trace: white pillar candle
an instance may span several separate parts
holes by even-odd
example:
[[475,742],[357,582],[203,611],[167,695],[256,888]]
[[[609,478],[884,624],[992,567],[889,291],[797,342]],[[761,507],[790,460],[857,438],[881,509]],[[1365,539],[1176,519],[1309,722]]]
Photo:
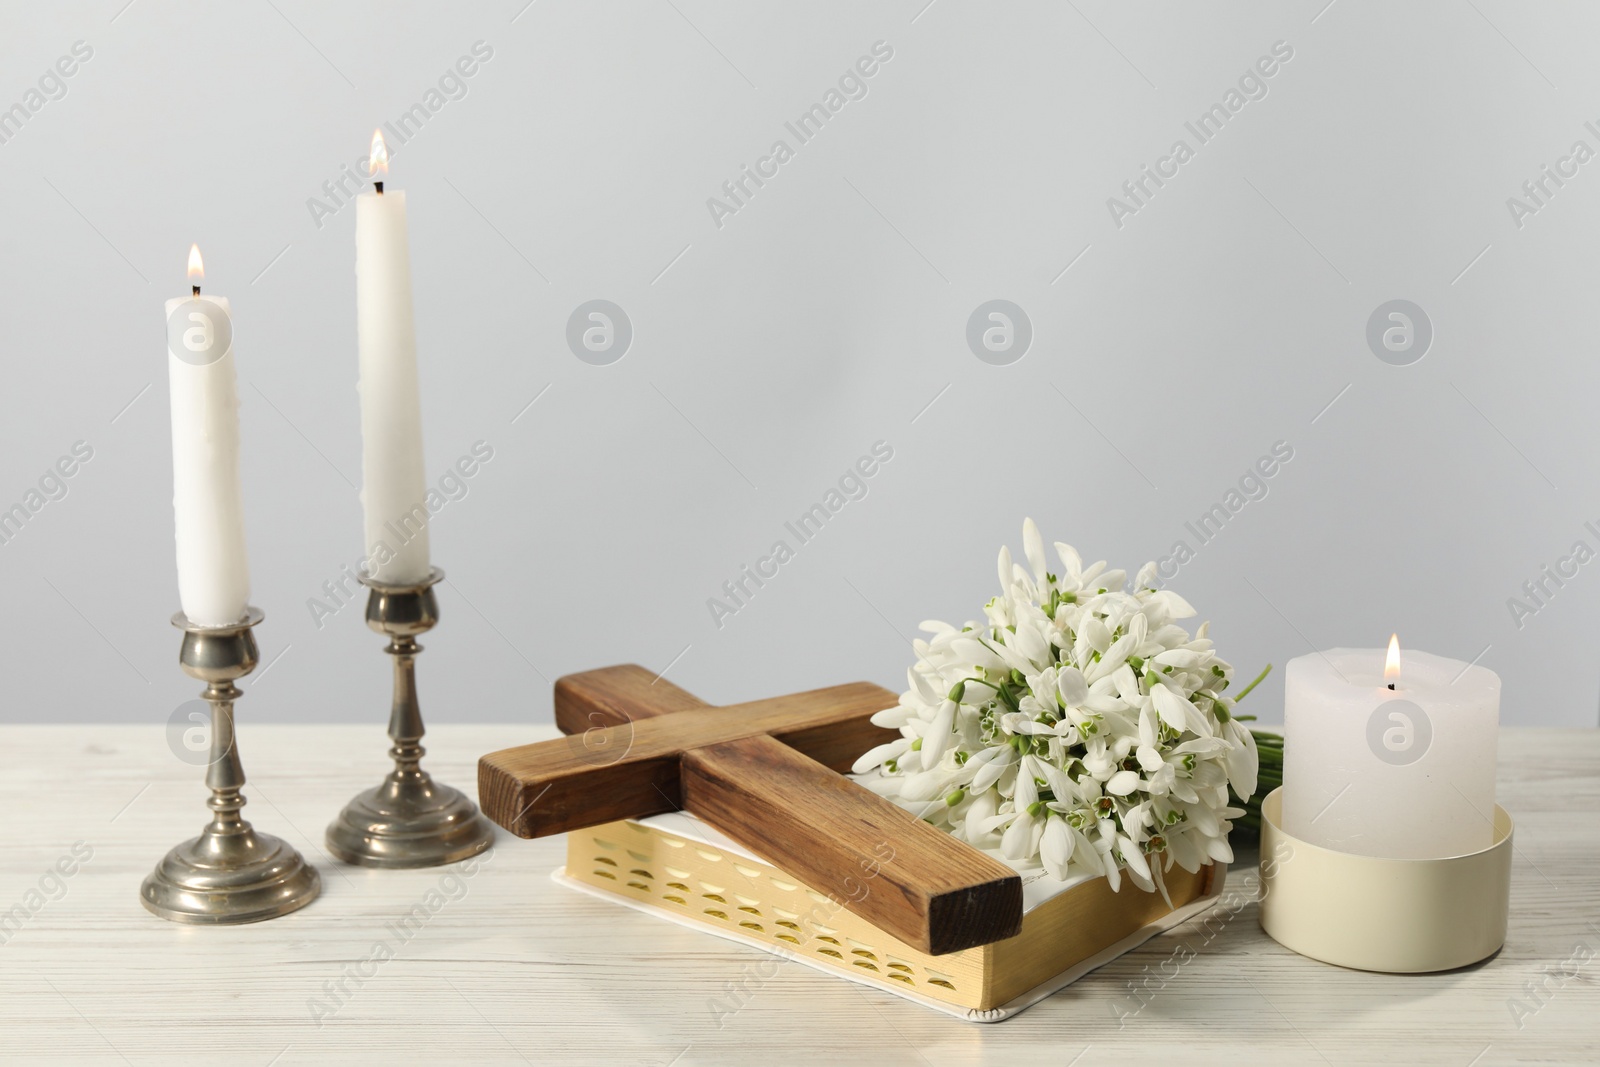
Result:
[[420,394],[417,372],[405,193],[383,188],[388,156],[380,134],[375,133],[370,164],[377,190],[358,195],[356,212],[359,379],[363,445],[363,502],[367,572],[382,584],[420,583],[430,572],[426,486],[421,429]]
[[238,398],[229,301],[198,292],[203,270],[197,246],[190,248],[189,273],[194,295],[166,301],[170,405],[173,454],[176,550],[181,608],[192,622],[203,625],[227,625],[242,619],[250,589],[239,468]]
[[1475,852],[1492,845],[1500,680],[1492,670],[1408,649],[1386,679],[1385,649],[1336,649],[1295,658],[1288,665],[1285,684],[1285,758],[1282,809],[1284,830],[1303,841],[1339,851],[1386,858],[1438,858]]

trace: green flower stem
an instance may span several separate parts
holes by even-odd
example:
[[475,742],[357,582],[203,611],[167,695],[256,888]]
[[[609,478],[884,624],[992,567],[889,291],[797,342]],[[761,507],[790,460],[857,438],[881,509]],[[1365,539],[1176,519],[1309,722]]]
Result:
[[1257,676],[1256,678],[1233,698],[1235,704],[1244,699],[1261,681],[1265,679],[1272,669],[1272,665],[1268,664]]

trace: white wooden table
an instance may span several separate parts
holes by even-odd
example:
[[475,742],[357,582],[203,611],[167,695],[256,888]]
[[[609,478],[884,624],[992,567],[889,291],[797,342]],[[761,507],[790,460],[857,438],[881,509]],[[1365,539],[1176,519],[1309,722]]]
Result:
[[[1518,823],[1509,942],[1496,959],[1464,972],[1407,978],[1346,971],[1295,956],[1264,937],[1249,903],[1210,938],[1195,922],[1157,939],[1012,1020],[988,1026],[965,1023],[790,963],[765,980],[751,979],[755,951],[566,890],[548,879],[563,857],[562,839],[528,842],[504,836],[470,879],[452,868],[388,873],[336,865],[321,848],[322,830],[346,799],[384,773],[382,726],[249,726],[241,729],[251,820],[296,844],[324,875],[322,898],[295,915],[251,926],[204,929],[164,923],[142,910],[137,886],[164,851],[204,823],[202,771],[173,757],[159,728],[37,726],[0,728],[5,826],[0,863],[0,990],[0,1062],[317,1064],[353,1062],[676,1064],[800,1062],[882,1064],[1343,1063],[1474,1064],[1600,1062],[1600,958],[1600,876],[1600,731],[1505,730],[1499,795]],[[478,754],[554,734],[552,726],[439,726],[428,733],[428,765],[441,780],[472,790]],[[93,854],[66,878],[50,874],[77,844]],[[1254,878],[1242,864],[1231,885]]]

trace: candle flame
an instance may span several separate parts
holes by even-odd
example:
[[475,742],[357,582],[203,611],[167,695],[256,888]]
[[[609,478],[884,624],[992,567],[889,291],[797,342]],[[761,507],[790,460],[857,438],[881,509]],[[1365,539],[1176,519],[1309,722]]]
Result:
[[204,269],[202,257],[197,244],[192,244],[188,255],[187,274],[191,285],[198,285],[204,278]]
[[1393,683],[1398,681],[1401,674],[1400,651],[1397,634],[1392,634],[1388,647],[1385,663],[1384,678],[1386,683]]
[[369,174],[373,179],[381,180],[387,177],[389,156],[386,144],[380,130],[375,130],[372,140],[369,161]]

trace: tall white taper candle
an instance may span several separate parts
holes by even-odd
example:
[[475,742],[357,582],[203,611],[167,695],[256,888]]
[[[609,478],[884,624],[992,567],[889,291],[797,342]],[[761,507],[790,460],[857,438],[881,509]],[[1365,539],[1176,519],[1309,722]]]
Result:
[[374,134],[372,168],[378,191],[359,194],[356,211],[359,378],[363,444],[363,502],[367,573],[383,584],[407,584],[423,581],[430,572],[427,507],[414,327],[405,194],[401,191],[382,191],[388,156],[380,135]]
[[173,453],[176,550],[181,608],[192,622],[203,625],[228,625],[242,619],[249,591],[239,464],[240,443],[237,389],[230,306],[226,298],[199,295],[198,284],[203,274],[198,248],[190,248],[189,272],[195,295],[166,301],[169,383]]

